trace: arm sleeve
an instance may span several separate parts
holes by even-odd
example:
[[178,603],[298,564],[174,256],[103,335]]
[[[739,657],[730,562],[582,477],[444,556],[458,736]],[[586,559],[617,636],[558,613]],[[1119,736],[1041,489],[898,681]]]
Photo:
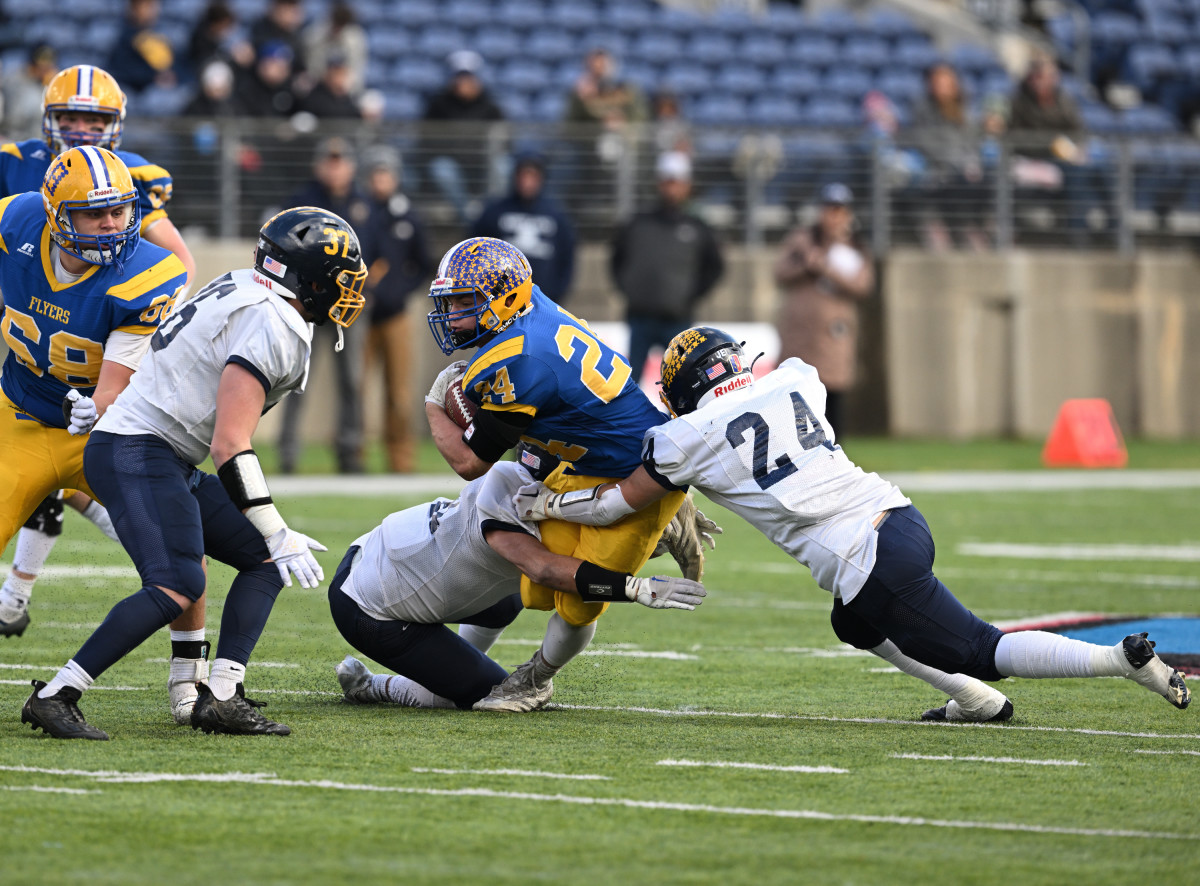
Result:
[[475,454],[483,461],[494,464],[509,450],[516,445],[533,419],[531,415],[517,412],[502,412],[483,409],[477,412],[471,427],[464,432],[463,439]]

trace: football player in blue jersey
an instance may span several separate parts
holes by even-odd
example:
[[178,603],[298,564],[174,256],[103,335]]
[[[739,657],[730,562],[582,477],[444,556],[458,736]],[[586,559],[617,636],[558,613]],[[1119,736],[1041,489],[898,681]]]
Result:
[[[93,144],[116,153],[129,170],[138,199],[140,237],[177,255],[191,279],[195,270],[193,257],[165,210],[174,188],[169,172],[137,154],[119,150],[126,108],[125,96],[111,74],[91,65],[76,65],[57,73],[48,84],[43,99],[43,138],[0,145],[0,198],[39,189],[52,160],[68,149]],[[0,636],[21,635],[28,623],[26,612],[36,578],[60,535],[64,502],[84,515],[115,541],[116,536],[105,508],[81,492],[57,490],[40,503],[17,536],[12,567],[0,591]],[[173,633],[173,657],[194,664],[182,668],[188,678],[180,684],[188,686],[205,676],[195,663],[203,661],[203,612],[200,606],[188,611]]]
[[[0,199],[0,287],[6,298],[0,329],[9,349],[0,380],[0,550],[46,496],[62,488],[88,490],[82,474],[82,452],[90,426],[128,382],[159,322],[170,313],[188,275],[179,257],[160,247],[140,242],[138,196],[128,169],[114,153],[91,146],[69,149],[56,158],[45,175],[41,190]],[[0,610],[6,634],[20,634],[30,622],[24,608]]]
[[[585,323],[547,298],[534,283],[529,263],[519,249],[501,240],[477,236],[457,244],[444,255],[430,293],[435,308],[429,313],[429,326],[443,353],[475,348],[462,382],[467,397],[480,407],[465,433],[443,409],[445,387],[462,366],[455,363],[440,375],[425,406],[433,438],[444,459],[465,479],[478,478],[522,439],[548,451],[565,462],[545,482],[558,493],[592,487],[600,477],[621,478],[640,464],[640,441],[646,430],[667,420],[634,383],[628,362],[591,332]],[[476,705],[474,709],[524,712],[544,706],[552,694],[552,676],[591,641],[597,620],[611,603],[611,583],[599,575],[591,582],[586,575],[578,577],[579,588],[596,587],[597,593],[570,594],[521,578],[521,596],[526,608],[554,611],[543,648]],[[548,522],[542,527],[543,543],[551,552],[588,561],[583,568],[634,574],[648,561],[665,529],[684,501],[684,491],[679,491],[601,531],[565,522]]]

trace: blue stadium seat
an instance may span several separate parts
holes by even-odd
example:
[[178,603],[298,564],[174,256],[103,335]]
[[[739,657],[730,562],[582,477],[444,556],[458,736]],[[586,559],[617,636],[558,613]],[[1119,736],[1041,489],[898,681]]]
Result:
[[806,29],[808,24],[807,20],[796,6],[776,4],[770,4],[764,17],[760,20],[763,28],[768,32],[786,38],[799,34]]
[[907,16],[900,12],[891,9],[883,8],[874,11],[867,16],[866,24],[869,30],[883,38],[896,43],[905,39],[921,36],[921,31]]
[[[546,11],[544,6],[540,3],[527,0],[501,0],[494,13],[493,25],[508,28],[513,28],[523,31],[537,29],[544,25],[546,18]],[[478,34],[482,36],[487,33],[488,28],[482,28]]]
[[787,44],[782,37],[773,34],[757,33],[750,33],[742,41],[739,52],[739,57],[746,62],[768,67],[786,63],[789,59],[789,52]]
[[[355,0],[353,8],[355,15],[359,22],[368,32],[377,25],[391,24],[391,18],[384,0]],[[202,7],[205,0],[200,0]]]
[[1116,133],[1121,130],[1121,122],[1119,117],[1106,105],[1096,102],[1090,102],[1080,106],[1080,116],[1086,130],[1090,132],[1103,135]]
[[838,46],[834,41],[826,37],[809,35],[798,37],[792,44],[792,56],[798,64],[808,67],[827,68],[837,65],[840,60]]
[[767,84],[767,77],[760,69],[752,67],[746,64],[733,62],[721,68],[715,79],[714,85],[717,90],[724,93],[741,96],[755,96],[765,91]]
[[713,86],[713,78],[708,67],[696,61],[687,60],[673,63],[665,68],[661,77],[661,86],[683,97],[697,95],[710,91]]
[[686,44],[685,53],[690,58],[714,66],[722,64],[736,57],[736,46],[733,38],[723,33],[702,31],[695,34]]
[[780,128],[796,127],[802,125],[805,119],[802,104],[795,99],[776,95],[766,95],[757,98],[750,102],[747,117],[749,123],[760,126]]
[[1179,132],[1179,125],[1177,119],[1165,110],[1154,105],[1143,105],[1125,110],[1121,115],[1122,130],[1137,135],[1161,135]]
[[634,61],[622,65],[620,75],[622,79],[635,85],[646,94],[652,94],[662,88],[662,77],[659,67],[638,61]]
[[837,39],[844,39],[866,32],[866,28],[853,13],[841,8],[833,7],[823,10],[809,18],[809,27],[816,32]]
[[497,101],[507,119],[517,121],[529,120],[533,118],[533,106],[530,97],[524,93],[509,91],[502,91],[497,97]]
[[[106,49],[114,44],[120,32],[122,24],[119,20],[108,18],[96,18],[87,23],[80,39],[80,43],[86,46],[98,47]],[[176,50],[180,51],[186,47],[186,43],[181,46],[175,46]]]
[[1003,96],[1007,98],[1014,93],[1016,85],[1008,73],[1003,70],[992,70],[974,79],[973,94],[980,98],[986,98],[990,96]]
[[524,51],[533,57],[546,62],[558,62],[568,59],[580,60],[584,53],[568,32],[550,29],[535,31],[527,40]]
[[592,3],[575,0],[558,0],[547,7],[544,23],[552,27],[561,28],[576,32],[583,32],[598,27],[602,22],[598,9]]
[[525,93],[536,92],[544,88],[550,77],[550,69],[535,56],[515,58],[502,67],[495,76],[495,82],[503,92],[513,91]]
[[449,0],[443,8],[443,20],[453,24],[462,29],[474,30],[489,27],[494,20],[495,11],[490,3],[485,0]]
[[413,42],[413,50],[430,58],[442,60],[451,53],[458,50],[469,48],[474,45],[474,39],[455,27],[443,24],[433,24],[421,30]]
[[860,101],[867,91],[871,89],[874,84],[873,79],[869,73],[863,70],[855,68],[835,68],[827,73],[823,80],[823,87],[830,97],[845,99],[854,102]]
[[1178,58],[1180,68],[1186,78],[1194,82],[1200,82],[1200,44],[1183,48],[1180,52]]
[[864,68],[879,70],[891,64],[891,53],[887,42],[877,37],[862,37],[849,39],[842,45],[841,56],[846,63]]
[[567,102],[567,95],[561,91],[548,90],[543,92],[534,100],[531,111],[532,119],[539,122],[554,122],[562,119],[565,113]]
[[442,88],[448,82],[444,66],[441,62],[419,56],[402,56],[392,71],[391,81],[405,89],[424,94],[429,94]]
[[908,105],[912,105],[920,101],[925,95],[926,91],[925,80],[921,75],[911,70],[897,69],[883,72],[877,82],[877,88],[895,103]]
[[1127,80],[1139,88],[1145,94],[1151,93],[1159,81],[1175,75],[1178,70],[1178,65],[1170,48],[1162,44],[1142,43],[1130,47],[1125,57],[1124,72]]
[[808,125],[820,128],[842,128],[861,125],[861,112],[855,103],[847,100],[830,97],[819,97],[809,102],[804,111],[804,118]]
[[771,88],[783,95],[795,97],[806,97],[817,94],[822,88],[820,72],[816,69],[803,67],[785,67],[777,69],[770,79]]
[[411,51],[411,31],[392,25],[380,25],[367,30],[368,51],[370,59],[378,59],[388,63],[394,61],[402,55]]
[[684,58],[683,43],[680,38],[669,34],[656,31],[651,31],[640,35],[634,39],[626,51],[629,56],[654,64],[664,65]]
[[961,73],[981,73],[996,67],[998,63],[994,54],[990,49],[972,44],[961,44],[952,48],[948,55],[949,62]]
[[656,18],[653,7],[641,3],[617,2],[609,7],[608,12],[605,18],[605,23],[625,33],[637,33],[654,26]]
[[1142,32],[1142,39],[1151,42],[1156,42],[1172,46],[1178,46],[1193,41],[1192,33],[1187,21],[1183,18],[1169,15],[1156,15],[1147,18],[1143,21]]
[[525,53],[524,36],[514,28],[502,28],[498,27],[486,29],[475,37],[471,47],[478,52],[491,64],[498,64],[511,58],[522,55]]
[[384,118],[391,120],[412,120],[419,119],[423,116],[425,102],[422,96],[416,92],[408,90],[395,89],[385,92]]
[[927,38],[915,39],[908,38],[903,40],[896,45],[893,56],[896,65],[905,67],[918,71],[923,71],[942,59],[942,55]]
[[744,124],[746,117],[746,103],[734,97],[725,95],[710,95],[694,102],[687,117],[698,125],[734,126]]
[[396,24],[412,29],[421,28],[438,22],[442,19],[437,6],[432,0],[406,0],[406,2],[393,5],[390,12],[391,20]]
[[658,31],[668,33],[682,37],[688,37],[693,33],[704,28],[705,20],[694,12],[670,6],[661,6],[655,18],[654,29]]
[[706,28],[716,32],[739,37],[756,26],[757,20],[744,10],[731,7],[718,6],[717,10],[706,18]]
[[606,49],[617,58],[626,58],[629,54],[630,38],[621,32],[610,28],[600,28],[589,31],[580,37],[579,44],[585,52],[590,49],[597,47],[602,47]]

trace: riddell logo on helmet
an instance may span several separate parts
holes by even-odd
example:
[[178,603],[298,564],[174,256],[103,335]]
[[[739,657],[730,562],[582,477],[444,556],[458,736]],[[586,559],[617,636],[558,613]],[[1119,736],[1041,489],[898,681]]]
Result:
[[253,271],[252,274],[253,280],[257,283],[269,289],[273,290],[273,281],[270,280],[261,275],[257,271]]
[[718,397],[749,385],[753,380],[752,376],[748,374],[743,374],[734,377],[727,382],[718,386],[713,389],[714,397]]
[[104,200],[114,197],[120,196],[120,189],[113,187],[94,189],[88,192],[87,197],[89,202]]

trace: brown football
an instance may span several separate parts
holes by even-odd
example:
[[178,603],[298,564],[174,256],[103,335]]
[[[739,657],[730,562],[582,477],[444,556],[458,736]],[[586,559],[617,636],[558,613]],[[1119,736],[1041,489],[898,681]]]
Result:
[[447,413],[458,426],[465,429],[471,424],[478,408],[465,394],[462,386],[463,376],[459,376],[448,386],[444,405]]

